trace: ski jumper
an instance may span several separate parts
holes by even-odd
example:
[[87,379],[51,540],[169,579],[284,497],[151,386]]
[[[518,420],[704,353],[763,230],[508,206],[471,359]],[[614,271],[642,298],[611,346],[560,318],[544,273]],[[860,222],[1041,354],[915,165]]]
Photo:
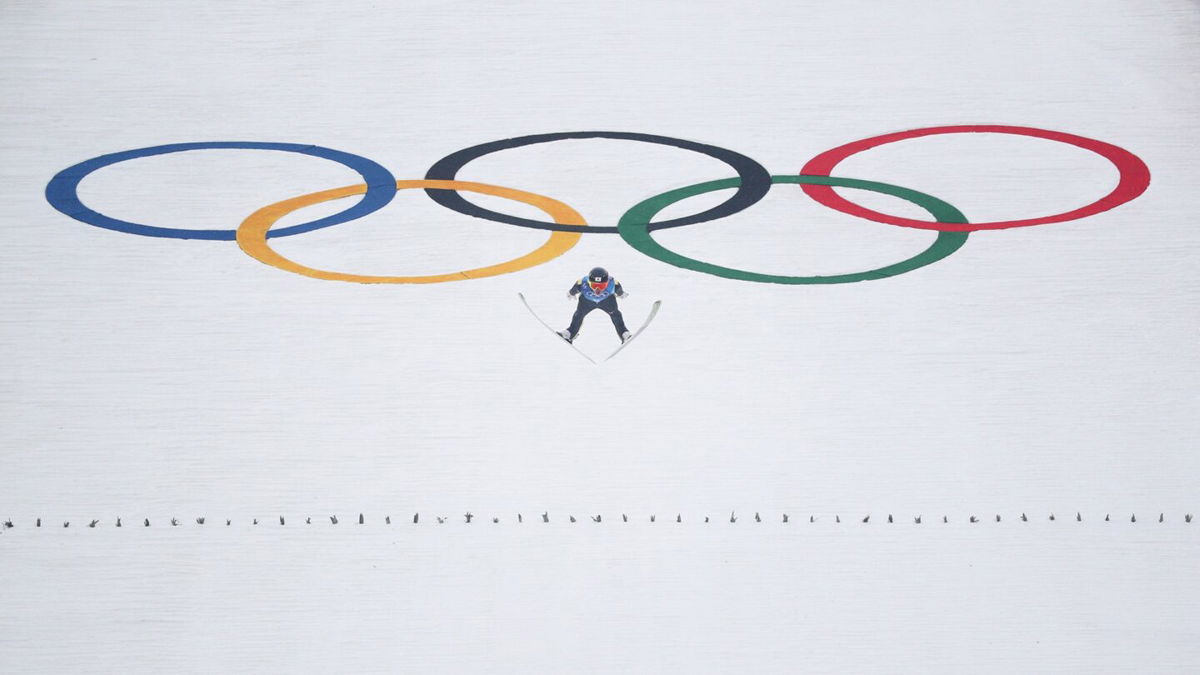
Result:
[[569,292],[571,296],[579,295],[578,305],[567,330],[572,340],[578,334],[585,316],[593,310],[598,308],[606,312],[610,317],[618,335],[621,336],[628,331],[617,303],[617,298],[625,294],[621,284],[613,278],[602,291],[596,292],[587,283],[588,279],[585,277],[573,285]]

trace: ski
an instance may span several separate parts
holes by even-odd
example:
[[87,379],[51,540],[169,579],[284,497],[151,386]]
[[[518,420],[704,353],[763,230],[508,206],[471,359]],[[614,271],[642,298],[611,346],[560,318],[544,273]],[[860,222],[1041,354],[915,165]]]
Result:
[[604,361],[610,360],[644,331],[655,317],[658,312],[661,305],[661,300],[656,300],[653,304],[650,312],[648,316],[641,326],[635,331],[629,339],[624,341],[617,349],[604,359]]
[[534,311],[527,301],[522,292],[517,294],[527,309],[543,326],[554,334],[556,338],[565,343],[584,358],[595,365],[597,362],[581,350],[572,343],[568,341],[560,335]]

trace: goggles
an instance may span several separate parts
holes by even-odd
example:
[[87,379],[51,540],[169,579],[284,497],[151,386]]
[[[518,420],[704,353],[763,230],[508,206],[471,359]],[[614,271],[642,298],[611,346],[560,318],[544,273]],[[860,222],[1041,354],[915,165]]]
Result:
[[596,292],[603,292],[607,287],[610,281],[597,281],[589,280],[588,284],[591,289]]

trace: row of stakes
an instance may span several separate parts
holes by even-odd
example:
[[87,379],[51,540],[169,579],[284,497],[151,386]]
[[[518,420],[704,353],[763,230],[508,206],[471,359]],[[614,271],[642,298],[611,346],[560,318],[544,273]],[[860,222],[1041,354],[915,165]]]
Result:
[[[3,530],[15,528],[14,522],[9,518],[3,522]],[[465,522],[469,524],[478,517],[468,511],[464,516]],[[604,522],[600,514],[586,517],[596,523]],[[90,528],[96,528],[102,521],[93,519],[86,525]],[[541,522],[550,523],[550,517],[548,512],[542,512]],[[739,519],[735,512],[730,512],[729,523],[736,523]],[[199,517],[194,519],[197,525],[206,525],[206,517]],[[414,513],[411,523],[416,524],[420,523],[420,513]],[[171,518],[170,526],[178,526],[182,524],[178,518]],[[358,517],[358,525],[366,524],[364,514],[360,513]],[[923,517],[919,515],[913,518],[914,524],[923,524]],[[340,524],[337,516],[328,516],[332,525]],[[449,518],[439,516],[435,518],[438,524],[444,524]],[[1192,523],[1193,515],[1189,513],[1184,516],[1185,523]],[[279,526],[286,526],[285,516],[278,516]],[[763,522],[761,515],[757,511],[753,518],[755,522]],[[791,522],[789,515],[785,513],[781,515],[783,523]],[[971,523],[977,523],[982,520],[973,515],[967,520]],[[150,527],[152,522],[146,517],[142,522],[143,527]],[[871,514],[861,518],[861,523],[870,523]],[[1082,514],[1078,512],[1074,516],[1077,522],[1083,522]],[[116,518],[115,527],[123,527],[122,518]],[[1166,521],[1164,514],[1160,513],[1157,520],[1160,524]],[[629,522],[628,514],[621,514],[621,522]],[[1030,521],[1026,514],[1022,513],[1019,519],[1024,522]],[[886,517],[888,523],[895,523],[894,516],[890,514]],[[517,523],[524,523],[523,514],[517,514]],[[37,517],[35,527],[42,528],[42,519]],[[1131,514],[1129,522],[1134,523],[1138,522],[1135,514]],[[392,521],[390,516],[385,516],[384,523],[390,525]],[[577,518],[573,514],[568,518],[571,523],[577,522]],[[681,515],[677,514],[675,520],[678,524],[683,522]],[[308,517],[304,519],[306,525],[312,525],[312,518]],[[1052,512],[1047,519],[1054,522],[1057,518]],[[942,523],[950,523],[948,516],[942,516]],[[232,526],[232,519],[225,519],[225,526]],[[1104,522],[1111,522],[1110,514],[1105,514]],[[492,523],[500,524],[500,518],[492,517]],[[808,521],[813,524],[817,520],[815,516],[810,516]],[[64,521],[62,527],[70,528],[70,521]],[[656,522],[656,515],[650,515],[649,522]],[[1002,518],[998,513],[995,517],[995,522],[1001,522]],[[842,523],[840,515],[835,515],[835,522]],[[260,519],[254,518],[251,524],[258,525]],[[703,522],[708,523],[710,518],[705,516]]]

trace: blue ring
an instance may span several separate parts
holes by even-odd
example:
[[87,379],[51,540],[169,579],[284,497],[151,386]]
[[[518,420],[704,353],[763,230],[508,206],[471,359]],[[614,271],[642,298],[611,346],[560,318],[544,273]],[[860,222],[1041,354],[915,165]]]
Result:
[[313,221],[271,231],[268,236],[277,237],[303,233],[357,219],[385,207],[396,194],[396,180],[391,172],[378,163],[360,156],[315,145],[265,142],[195,142],[163,145],[124,151],[95,157],[62,170],[51,179],[45,190],[46,199],[55,209],[79,221],[102,228],[145,236],[183,239],[236,240],[236,230],[203,230],[150,226],[111,218],[89,208],[80,201],[78,194],[79,183],[94,171],[110,165],[137,158],[200,149],[250,149],[292,152],[327,159],[343,165],[359,173],[368,187],[362,199],[345,210]]

